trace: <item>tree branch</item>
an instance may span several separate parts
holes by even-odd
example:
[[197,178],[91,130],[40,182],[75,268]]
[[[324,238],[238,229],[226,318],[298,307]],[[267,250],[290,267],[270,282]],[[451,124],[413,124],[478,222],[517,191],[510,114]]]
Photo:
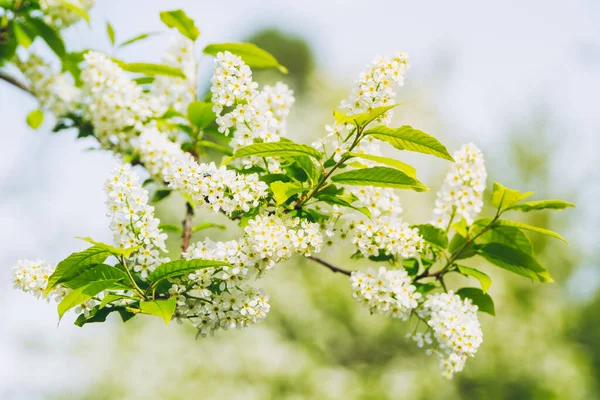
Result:
[[192,221],[194,214],[194,209],[190,203],[186,203],[186,214],[184,219],[182,222],[183,226],[182,241],[182,250],[183,252],[187,251],[190,243],[192,232]]
[[36,95],[24,84],[20,82],[13,77],[7,74],[2,71],[0,71],[0,80],[2,80],[34,96]]
[[348,276],[351,276],[351,271],[345,270],[335,266],[332,264],[317,257],[311,255],[311,256],[306,257],[330,269],[331,271],[335,273],[336,272],[341,273]]

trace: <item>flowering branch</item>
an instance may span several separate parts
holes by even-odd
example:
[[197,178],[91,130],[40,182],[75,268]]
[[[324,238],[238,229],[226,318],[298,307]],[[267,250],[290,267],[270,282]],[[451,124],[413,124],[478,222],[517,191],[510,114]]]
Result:
[[188,201],[186,204],[186,214],[182,223],[183,224],[182,243],[182,251],[185,252],[188,250],[191,238],[192,232],[192,221],[194,214],[194,210],[191,204]]
[[0,80],[2,80],[34,96],[36,95],[24,84],[18,81],[18,80],[11,76],[1,71],[0,72]]
[[307,256],[307,258],[312,260],[330,269],[332,272],[336,273],[341,273],[348,276],[351,276],[351,272],[347,270],[337,267],[330,263],[326,261],[312,255],[311,256]]

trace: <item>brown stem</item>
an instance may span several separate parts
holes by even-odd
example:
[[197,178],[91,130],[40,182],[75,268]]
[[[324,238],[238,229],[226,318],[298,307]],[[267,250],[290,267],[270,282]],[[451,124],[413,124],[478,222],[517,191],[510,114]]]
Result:
[[194,214],[194,210],[189,201],[186,205],[186,214],[184,219],[182,223],[183,224],[182,243],[182,250],[183,252],[187,251],[190,243],[192,232],[192,221]]
[[335,266],[332,264],[317,257],[311,255],[311,256],[306,257],[328,268],[333,272],[336,272],[341,273],[348,276],[351,276],[351,271],[345,270]]
[[8,83],[32,95],[32,97],[36,95],[24,84],[18,81],[18,80],[11,76],[1,71],[0,72],[0,80],[3,80]]

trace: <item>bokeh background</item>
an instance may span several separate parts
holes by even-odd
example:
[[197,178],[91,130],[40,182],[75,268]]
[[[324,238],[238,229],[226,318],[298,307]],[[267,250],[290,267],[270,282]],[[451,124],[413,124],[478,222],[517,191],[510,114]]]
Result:
[[[54,262],[86,246],[74,236],[90,236],[107,242],[111,238],[104,209],[103,180],[116,161],[109,153],[87,150],[94,142],[74,139],[73,133],[51,134],[52,120],[35,132],[25,125],[25,115],[37,105],[28,95],[0,82],[0,396],[4,399],[474,399],[600,399],[600,249],[598,245],[600,181],[598,163],[600,123],[600,4],[597,0],[480,2],[476,1],[294,1],[224,0],[218,1],[99,0],[91,13],[93,25],[78,24],[65,34],[71,50],[90,48],[110,51],[104,22],[111,21],[121,41],[142,32],[160,31],[164,34],[115,53],[126,60],[157,62],[174,32],[166,32],[157,16],[161,9],[184,8],[201,29],[200,43],[251,40],[270,51],[290,70],[289,76],[261,72],[255,75],[262,85],[281,78],[295,88],[297,99],[290,121],[291,136],[304,144],[323,134],[323,125],[331,121],[331,112],[348,93],[356,77],[375,56],[400,50],[410,53],[412,65],[398,99],[405,104],[395,112],[395,124],[406,123],[435,135],[452,150],[471,140],[485,152],[490,184],[495,180],[522,190],[535,190],[537,198],[560,198],[577,203],[578,208],[554,214],[544,212],[523,216],[538,225],[557,230],[570,240],[569,246],[532,235],[536,250],[557,283],[536,285],[480,262],[495,280],[490,291],[496,302],[497,317],[481,315],[485,342],[462,374],[450,382],[439,376],[437,361],[405,340],[407,324],[380,316],[372,316],[351,299],[347,279],[298,258],[278,266],[263,282],[272,299],[272,311],[264,322],[245,331],[220,332],[215,338],[194,340],[194,329],[173,324],[166,327],[157,319],[137,318],[125,325],[118,320],[77,328],[66,317],[58,328],[55,308],[11,288],[10,266],[19,258],[41,258]],[[425,194],[402,194],[406,220],[414,223],[429,219],[436,190]],[[434,189],[440,185],[447,165],[430,157],[408,155],[403,159],[417,166],[421,180]],[[164,223],[176,223],[183,217],[183,202],[175,197],[160,205],[157,212]],[[212,62],[206,57],[201,64],[201,81],[208,81]],[[335,251],[323,256],[344,266],[349,261]],[[219,238],[236,237],[236,230],[214,233]],[[196,218],[218,221],[219,216],[201,215]]]

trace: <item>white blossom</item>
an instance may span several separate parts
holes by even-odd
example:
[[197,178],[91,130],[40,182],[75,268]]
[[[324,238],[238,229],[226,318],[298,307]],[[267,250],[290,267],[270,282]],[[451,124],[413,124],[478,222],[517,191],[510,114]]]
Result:
[[95,1],[96,0],[39,0],[40,8],[44,15],[44,22],[57,28],[64,28],[69,26],[80,20],[82,17],[81,13],[76,11],[79,9],[86,12],[94,5]]
[[185,162],[187,159],[185,154],[178,143],[172,142],[165,133],[161,132],[155,127],[151,125],[147,125],[142,128],[139,138],[135,140],[135,145],[140,155],[140,159],[151,175],[162,180],[168,175],[176,164]]
[[416,291],[416,287],[411,284],[411,280],[406,271],[402,268],[389,270],[384,267],[381,267],[376,271],[370,268],[366,272],[360,271],[354,271],[350,277],[353,298],[365,305],[373,314],[377,313],[406,320],[413,309],[417,307],[421,294]]
[[483,193],[485,189],[487,174],[485,167],[483,153],[473,144],[465,144],[453,155],[455,162],[451,167],[440,190],[437,194],[432,224],[445,229],[451,221],[454,212],[456,222],[463,217],[470,226],[479,213],[483,205]]
[[[12,267],[13,281],[14,287],[32,295],[39,299],[43,296],[48,284],[48,279],[55,272],[56,265],[39,260],[19,260],[16,265]],[[59,285],[52,289],[48,296],[54,297],[56,301],[60,301],[69,290]]]

